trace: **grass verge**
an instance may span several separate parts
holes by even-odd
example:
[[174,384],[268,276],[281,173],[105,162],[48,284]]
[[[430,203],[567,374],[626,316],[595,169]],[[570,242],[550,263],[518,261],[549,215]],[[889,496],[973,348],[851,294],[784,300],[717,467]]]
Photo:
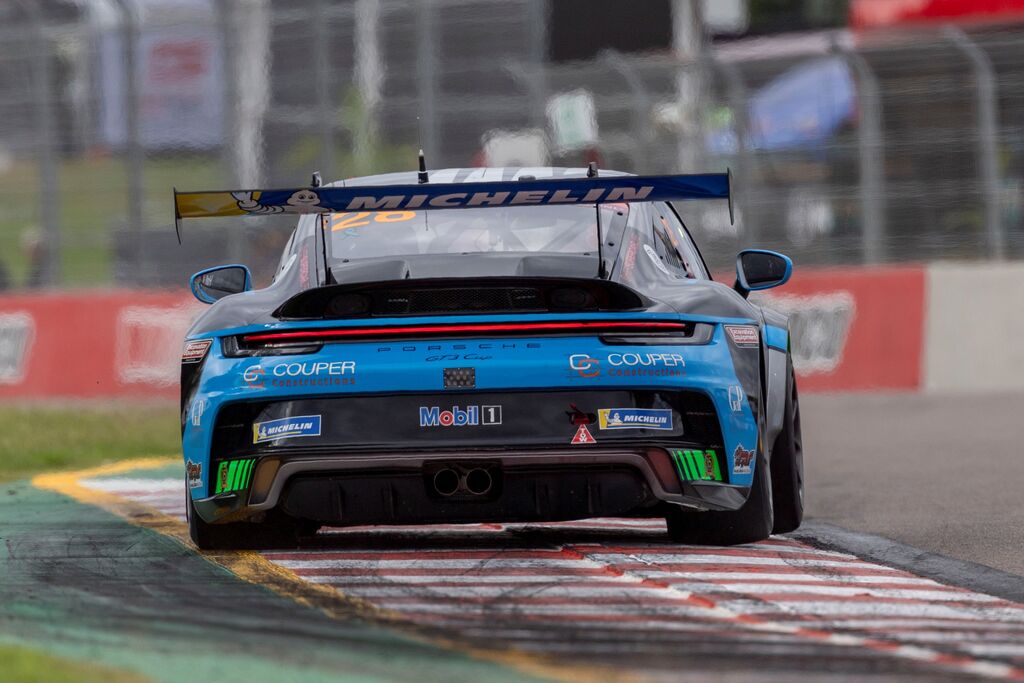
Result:
[[176,405],[165,403],[143,403],[113,402],[96,405],[84,402],[80,404],[48,405],[17,405],[0,402],[0,481],[24,478],[40,472],[84,468],[124,459],[158,455],[174,455],[180,452],[180,422]]
[[2,679],[7,683],[64,683],[71,681],[78,683],[143,683],[149,679],[135,673],[111,668],[75,662],[54,657],[25,648],[0,645],[0,660],[3,664]]

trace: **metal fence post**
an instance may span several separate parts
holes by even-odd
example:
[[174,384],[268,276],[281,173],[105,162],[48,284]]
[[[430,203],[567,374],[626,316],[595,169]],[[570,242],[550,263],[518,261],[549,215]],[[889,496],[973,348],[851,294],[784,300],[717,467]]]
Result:
[[631,124],[634,145],[631,154],[633,167],[632,171],[638,173],[644,171],[643,164],[649,163],[651,156],[649,151],[652,128],[649,124],[649,115],[652,105],[650,96],[632,65],[618,51],[610,49],[602,51],[602,57],[605,63],[623,78],[632,95]]
[[886,200],[884,193],[884,149],[881,96],[878,82],[870,67],[862,56],[845,47],[835,45],[834,49],[843,56],[856,73],[859,89],[857,101],[859,125],[858,138],[859,168],[859,189],[862,225],[862,256],[864,263],[873,264],[884,261],[887,255]]
[[35,102],[39,155],[39,208],[44,238],[43,252],[45,260],[40,285],[55,286],[61,282],[61,233],[60,229],[58,173],[56,148],[57,144],[51,98],[51,76],[49,43],[46,33],[45,24],[39,4],[34,0],[18,1],[32,25],[32,31],[38,52],[32,61],[31,69]]
[[530,33],[527,37],[526,54],[531,74],[529,78],[530,126],[540,130],[546,130],[546,111],[549,87],[546,68],[549,14],[549,3],[532,0],[526,3],[526,22]]
[[[752,207],[755,188],[752,181],[754,158],[749,147],[749,115],[747,86],[740,71],[734,64],[718,60],[710,50],[708,56],[712,65],[722,74],[726,83],[726,97],[733,112],[737,149],[737,168],[735,174],[737,188],[746,201],[746,207]],[[756,220],[757,211],[751,210],[743,211],[740,203],[740,215],[737,237],[745,244],[753,244],[758,236]]]
[[997,89],[996,77],[991,61],[981,48],[966,35],[958,26],[946,25],[943,32],[971,63],[975,78],[978,145],[978,161],[980,170],[985,209],[985,223],[989,257],[1002,260],[1005,256],[1005,234],[1001,219],[999,195],[1000,182],[996,147],[999,135]]
[[330,93],[330,44],[329,17],[327,11],[326,0],[317,0],[314,8],[313,35],[315,62],[315,86],[320,126],[320,170],[327,182],[332,181],[337,173],[335,166],[335,135],[336,113]]
[[131,262],[133,266],[132,278],[137,282],[144,271],[143,260],[142,234],[144,230],[143,203],[143,173],[144,155],[140,140],[138,108],[140,104],[137,61],[137,50],[139,34],[137,19],[133,5],[135,0],[114,0],[122,14],[122,30],[121,35],[124,72],[124,90],[123,97],[125,116],[125,163],[127,191]]
[[438,152],[443,148],[439,143],[440,134],[436,112],[438,55],[437,46],[436,8],[434,0],[420,0],[416,7],[416,57],[417,85],[419,105],[418,120],[418,130],[419,146],[424,152],[429,167],[436,167],[441,161]]

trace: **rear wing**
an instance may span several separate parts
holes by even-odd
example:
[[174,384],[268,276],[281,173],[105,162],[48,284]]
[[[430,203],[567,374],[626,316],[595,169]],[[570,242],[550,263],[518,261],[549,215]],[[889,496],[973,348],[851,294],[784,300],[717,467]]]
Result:
[[347,187],[318,187],[266,190],[174,192],[175,226],[180,244],[180,220],[186,218],[196,218],[371,211],[425,210],[543,205],[595,204],[638,201],[670,201],[704,199],[727,199],[732,221],[731,174],[727,173],[654,176],[614,176],[565,179],[540,179],[526,178],[514,181]]

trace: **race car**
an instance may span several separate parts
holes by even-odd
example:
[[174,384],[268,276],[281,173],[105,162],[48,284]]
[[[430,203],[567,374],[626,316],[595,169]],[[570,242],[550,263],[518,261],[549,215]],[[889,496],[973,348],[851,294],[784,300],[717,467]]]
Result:
[[284,190],[175,193],[176,227],[188,218],[290,214],[298,217],[270,285],[257,290],[245,265],[224,265],[201,271],[190,279],[193,295],[212,306],[187,331],[181,363],[182,436],[190,536],[201,549],[294,546],[324,526],[545,522],[600,517],[663,517],[674,542],[739,545],[798,528],[803,512],[803,462],[799,407],[786,318],[748,300],[748,293],[785,284],[793,262],[779,253],[753,249],[738,253],[734,284],[715,281],[671,201],[727,198],[732,212],[729,174],[638,176],[590,168],[476,168],[421,170],[351,179]]

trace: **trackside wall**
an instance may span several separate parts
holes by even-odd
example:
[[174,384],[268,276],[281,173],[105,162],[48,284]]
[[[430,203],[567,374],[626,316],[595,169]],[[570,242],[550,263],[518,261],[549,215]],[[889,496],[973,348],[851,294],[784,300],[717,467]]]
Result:
[[[756,297],[791,316],[793,355],[803,391],[915,391],[950,392],[1024,389],[1024,263],[994,264],[940,264],[863,268],[797,269],[791,283]],[[171,399],[177,396],[181,341],[188,324],[204,307],[184,292],[117,291],[0,295],[0,399],[155,397]]]
[[928,307],[924,361],[924,389],[933,392],[993,391],[1024,389],[1024,263],[957,264],[957,262],[931,265],[927,270]]

